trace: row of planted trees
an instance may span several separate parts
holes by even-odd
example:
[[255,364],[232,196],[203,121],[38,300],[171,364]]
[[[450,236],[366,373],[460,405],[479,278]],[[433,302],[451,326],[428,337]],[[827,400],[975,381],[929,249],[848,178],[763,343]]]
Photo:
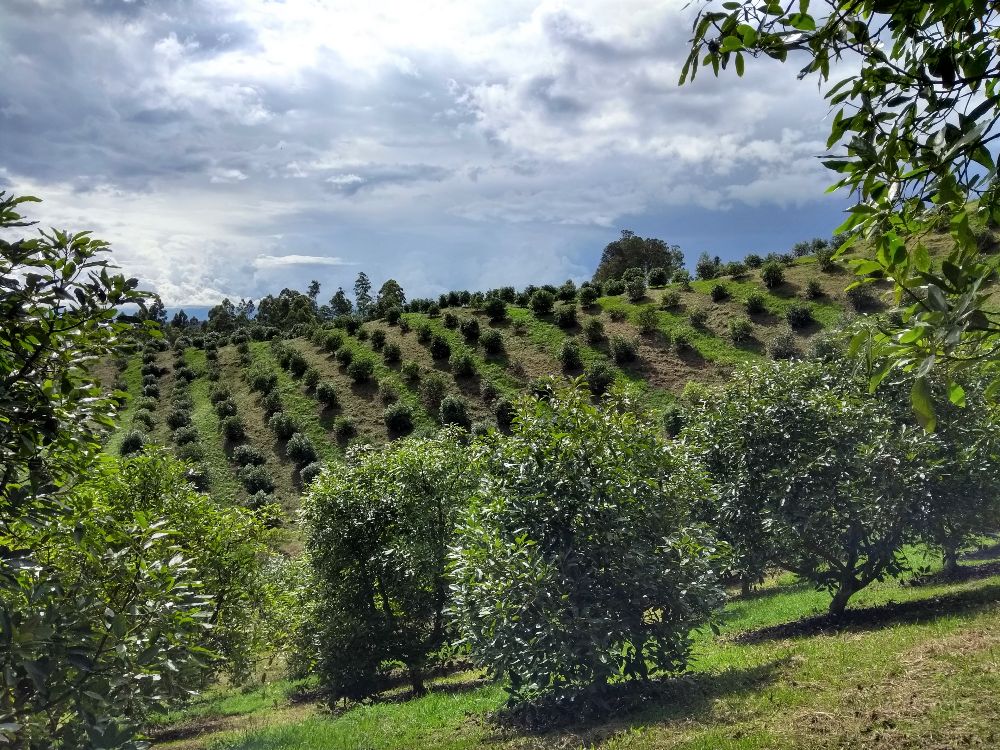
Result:
[[328,467],[313,484],[305,504],[318,596],[312,616],[317,663],[335,697],[364,698],[387,686],[392,665],[404,663],[416,693],[423,691],[428,664],[455,647],[506,683],[514,703],[576,704],[579,698],[618,682],[678,671],[686,664],[692,630],[709,622],[724,600],[724,584],[742,582],[748,589],[772,570],[787,569],[832,594],[830,614],[839,617],[851,597],[868,584],[904,572],[906,545],[922,543],[943,550],[950,565],[969,536],[996,523],[1000,472],[996,412],[972,403],[977,383],[969,379],[969,403],[929,435],[914,423],[901,383],[869,395],[865,378],[844,366],[842,352],[831,346],[828,359],[765,363],[746,368],[721,390],[703,391],[672,414],[673,440],[622,391],[595,403],[585,384],[552,381],[547,391],[522,401],[508,435],[495,431],[471,440],[462,431],[351,450],[344,465]]

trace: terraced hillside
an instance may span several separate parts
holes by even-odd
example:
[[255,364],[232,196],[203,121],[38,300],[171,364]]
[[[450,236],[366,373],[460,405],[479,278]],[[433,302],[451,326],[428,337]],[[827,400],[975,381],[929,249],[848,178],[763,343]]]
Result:
[[453,306],[368,321],[359,326],[317,325],[301,335],[254,341],[246,330],[223,337],[191,334],[148,344],[130,360],[118,362],[117,385],[128,393],[120,429],[107,441],[108,452],[132,451],[141,441],[165,446],[193,462],[192,474],[200,485],[241,504],[274,506],[276,522],[297,507],[300,493],[322,463],[337,459],[351,443],[380,443],[453,421],[475,431],[506,423],[512,401],[546,375],[585,376],[596,394],[616,384],[632,386],[649,410],[662,410],[690,384],[720,382],[740,362],[808,350],[811,339],[850,315],[880,308],[877,293],[854,297],[843,291],[853,277],[835,265],[823,268],[810,255],[784,265],[782,281],[765,284],[759,267],[740,275],[646,288],[644,295],[602,295],[590,303],[558,301],[547,311],[514,304]]

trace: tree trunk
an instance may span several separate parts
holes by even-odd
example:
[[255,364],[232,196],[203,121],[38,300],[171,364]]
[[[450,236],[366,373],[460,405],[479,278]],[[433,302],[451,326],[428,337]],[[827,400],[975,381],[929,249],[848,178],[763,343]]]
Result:
[[741,596],[745,597],[749,596],[752,592],[753,588],[752,581],[749,577],[742,577],[741,580]]
[[409,666],[408,668],[409,676],[414,696],[422,696],[427,694],[427,690],[423,680],[423,671],[417,666]]
[[843,582],[834,595],[829,607],[829,615],[834,618],[839,618],[843,616],[849,599],[857,590],[857,585],[856,581],[852,580],[848,582]]
[[958,551],[957,546],[948,545],[944,547],[944,572],[947,574],[954,574],[958,572],[960,568],[958,560]]

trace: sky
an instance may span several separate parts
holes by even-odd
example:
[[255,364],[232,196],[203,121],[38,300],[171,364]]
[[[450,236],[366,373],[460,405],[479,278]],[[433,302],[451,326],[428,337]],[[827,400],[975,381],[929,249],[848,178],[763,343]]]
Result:
[[0,34],[0,190],[37,195],[45,202],[28,210],[42,225],[93,232],[112,243],[114,260],[172,307],[213,305],[226,296],[255,298],[319,279],[324,300],[364,270],[377,288],[386,278],[397,278],[411,298],[449,291],[589,279],[605,245],[626,229],[679,245],[691,265],[702,250],[729,260],[752,252],[784,251],[800,239],[829,235],[840,220],[847,198],[824,193],[833,178],[819,163],[829,129],[828,109],[814,80],[797,81],[797,65],[752,60],[743,79],[702,71],[693,85],[677,86],[696,7],[684,1],[494,0],[284,0],[1,0]]

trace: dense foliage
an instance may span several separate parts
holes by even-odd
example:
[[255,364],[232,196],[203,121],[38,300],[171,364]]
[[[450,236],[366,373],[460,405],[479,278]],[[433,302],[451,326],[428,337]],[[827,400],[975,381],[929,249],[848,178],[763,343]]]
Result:
[[716,545],[709,534],[691,524],[690,506],[707,502],[710,493],[703,474],[678,446],[665,444],[656,426],[636,414],[627,400],[618,396],[602,408],[594,406],[583,384],[560,388],[554,383],[548,397],[522,403],[510,437],[493,436],[473,450],[477,469],[484,476],[460,522],[455,553],[455,608],[462,633],[474,656],[494,674],[508,677],[512,697],[517,700],[546,695],[569,697],[580,689],[682,668],[687,658],[690,628],[704,621],[723,596],[712,571]]

